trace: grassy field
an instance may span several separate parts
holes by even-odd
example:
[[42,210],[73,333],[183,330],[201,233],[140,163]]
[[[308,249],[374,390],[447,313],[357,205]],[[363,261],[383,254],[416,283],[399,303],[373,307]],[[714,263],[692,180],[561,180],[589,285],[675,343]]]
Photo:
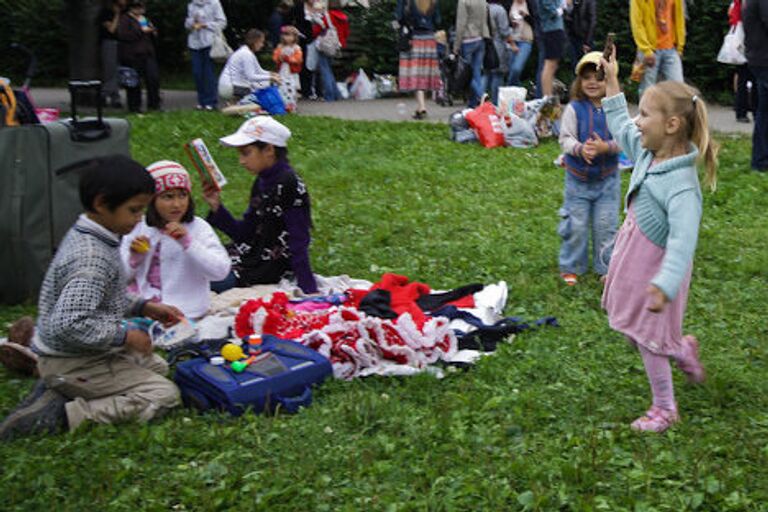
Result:
[[[609,327],[599,305],[601,289],[596,275],[587,275],[577,287],[567,289],[558,281],[556,224],[562,191],[562,173],[551,164],[559,149],[553,141],[531,150],[487,149],[450,143],[445,126],[408,123],[347,122],[323,118],[288,117],[284,121],[293,131],[289,158],[306,180],[312,197],[315,228],[311,254],[314,270],[325,275],[344,274],[374,280],[389,270],[443,289],[473,282],[507,281],[510,290],[507,313],[531,319],[554,314],[562,326],[523,333],[468,371],[451,372],[441,381],[427,375],[328,382],[316,391],[313,405],[296,415],[230,417],[217,414],[201,415],[182,409],[151,425],[91,426],[72,434],[0,445],[0,489],[4,510],[422,510],[426,511],[503,510],[609,510],[613,511],[768,510],[768,328],[766,324],[768,249],[765,214],[768,209],[768,177],[749,171],[749,140],[724,137],[718,192],[705,194],[705,210],[685,328],[699,337],[710,379],[703,386],[689,387],[675,374],[682,423],[664,435],[637,435],[627,425],[649,406],[649,389],[639,356]],[[241,120],[189,112],[132,118],[134,156],[144,164],[164,157],[187,162],[180,145],[196,136],[205,138],[230,182],[223,201],[237,211],[244,209],[251,178],[237,166],[236,154],[213,143],[237,127]],[[0,415],[8,412],[33,384],[0,370]],[[5,323],[34,307],[0,307],[0,335]]]

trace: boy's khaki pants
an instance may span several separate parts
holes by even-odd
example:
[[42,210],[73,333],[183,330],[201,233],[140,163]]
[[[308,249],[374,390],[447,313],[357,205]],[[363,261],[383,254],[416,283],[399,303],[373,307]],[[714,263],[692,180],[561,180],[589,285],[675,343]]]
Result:
[[179,391],[175,384],[164,377],[168,371],[167,363],[156,354],[148,356],[121,350],[98,355],[78,357],[55,357],[41,356],[38,362],[39,374],[48,386],[72,400],[65,405],[70,432],[87,420],[108,424],[134,420],[145,422],[180,404]]

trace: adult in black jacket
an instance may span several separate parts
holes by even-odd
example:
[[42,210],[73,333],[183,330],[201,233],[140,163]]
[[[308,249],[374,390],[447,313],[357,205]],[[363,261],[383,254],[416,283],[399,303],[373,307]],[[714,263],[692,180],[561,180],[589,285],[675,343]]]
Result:
[[[118,49],[119,58],[121,65],[135,69],[143,80],[147,90],[147,109],[152,110],[160,110],[159,79],[159,69],[155,53],[155,39],[157,30],[154,26],[144,15],[145,9],[143,0],[132,0],[129,4],[127,13],[123,13],[120,17],[117,33],[119,42]],[[141,106],[141,84],[136,87],[126,88],[128,108],[131,112],[140,112]]]
[[597,22],[597,11],[596,0],[568,0],[568,7],[565,12],[564,16],[564,20],[570,44],[570,52],[574,69],[576,65],[584,54],[593,50],[594,46],[594,33]]
[[758,94],[758,102],[755,114],[751,167],[755,170],[762,172],[768,172],[768,50],[768,0],[747,0],[742,6],[742,22],[745,34],[745,52],[748,66],[757,80]]

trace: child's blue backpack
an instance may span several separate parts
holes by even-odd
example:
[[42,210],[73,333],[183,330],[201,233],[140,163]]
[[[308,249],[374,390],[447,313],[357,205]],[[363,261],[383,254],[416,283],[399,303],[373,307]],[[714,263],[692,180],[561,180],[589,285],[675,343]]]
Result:
[[287,113],[284,102],[277,86],[273,85],[265,88],[255,90],[252,94],[252,99],[271,115],[283,115]]
[[229,363],[211,364],[208,358],[200,357],[178,363],[176,367],[175,381],[179,388],[185,405],[203,411],[213,409],[224,410],[238,417],[250,408],[256,413],[277,411],[296,412],[301,407],[310,406],[312,399],[311,386],[321,382],[332,373],[332,366],[329,360],[314,350],[294,341],[281,339],[270,335],[264,335],[260,347],[260,352],[244,371],[236,372]]

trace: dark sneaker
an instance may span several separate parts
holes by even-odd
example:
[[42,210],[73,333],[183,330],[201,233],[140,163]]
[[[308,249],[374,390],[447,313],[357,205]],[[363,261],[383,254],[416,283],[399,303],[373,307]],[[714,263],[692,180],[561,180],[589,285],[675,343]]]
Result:
[[0,440],[9,441],[22,436],[37,434],[53,434],[63,431],[67,421],[65,405],[67,400],[62,394],[50,389],[46,389],[43,393],[23,407],[19,407],[6,417],[0,425]]
[[40,397],[47,389],[47,387],[42,379],[38,379],[35,385],[32,389],[22,401],[17,405],[16,410],[18,410],[27,407]]

